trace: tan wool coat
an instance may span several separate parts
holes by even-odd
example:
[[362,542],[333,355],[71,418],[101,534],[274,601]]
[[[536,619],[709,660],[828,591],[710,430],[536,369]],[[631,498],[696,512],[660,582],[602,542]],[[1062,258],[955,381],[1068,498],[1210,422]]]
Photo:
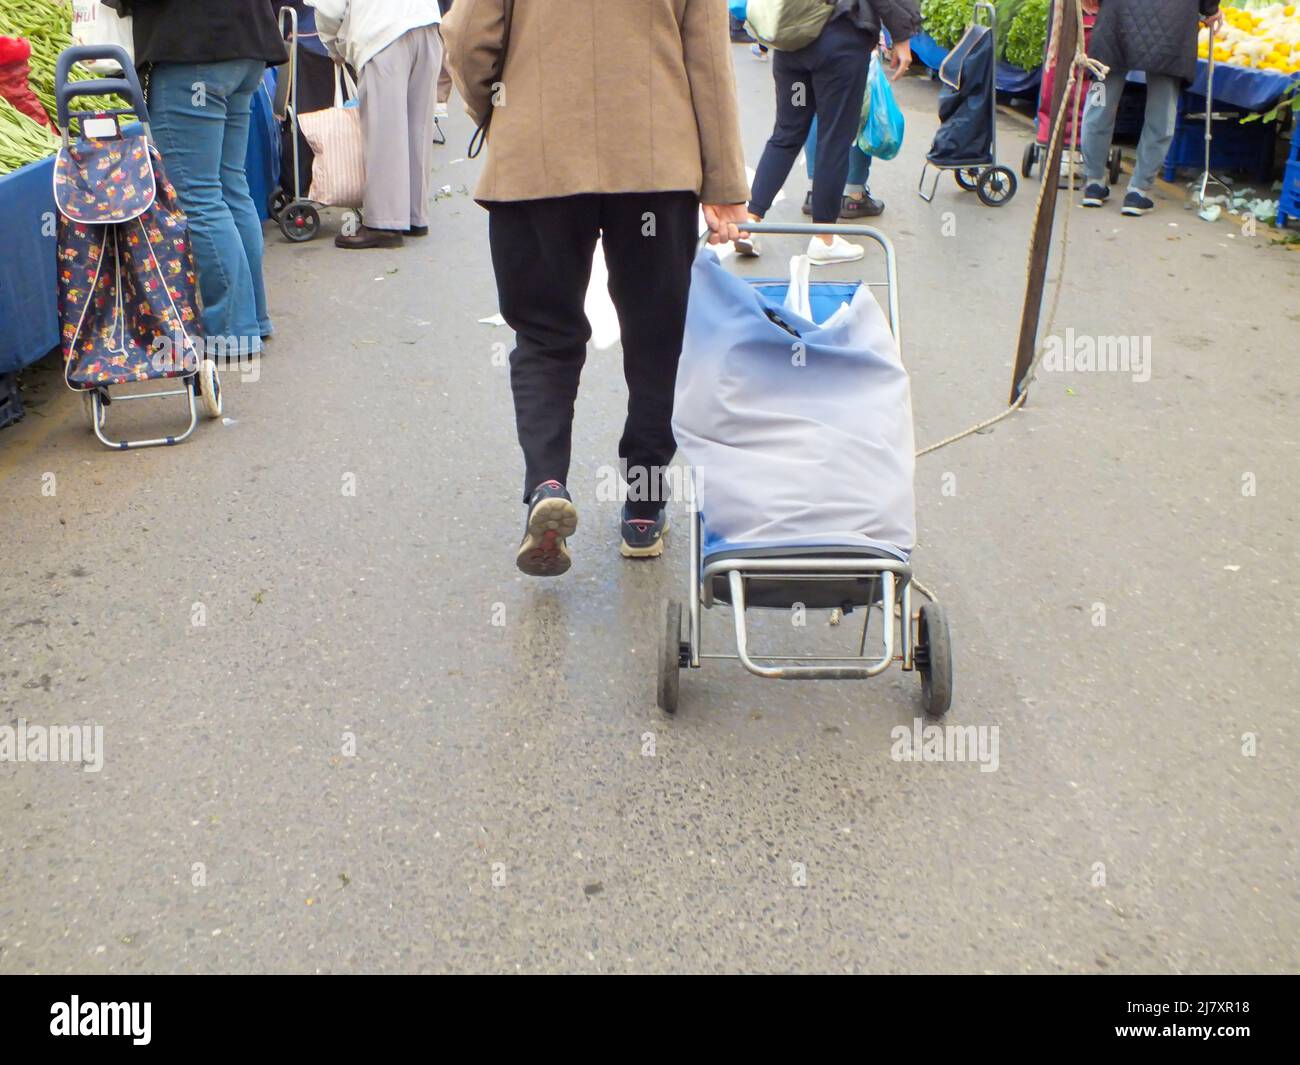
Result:
[[[726,3],[721,0],[483,0],[457,0],[443,24],[448,67],[471,116],[477,123],[492,110],[486,165],[474,196],[484,202],[528,200],[581,194],[684,190],[697,192],[705,203],[744,203],[749,195],[740,136]],[[508,43],[502,60],[507,8],[513,6]]]

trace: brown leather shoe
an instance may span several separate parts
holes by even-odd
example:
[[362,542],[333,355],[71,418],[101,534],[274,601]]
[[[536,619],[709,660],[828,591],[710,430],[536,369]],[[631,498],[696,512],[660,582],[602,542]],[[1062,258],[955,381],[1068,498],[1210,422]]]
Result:
[[394,248],[403,246],[403,237],[401,232],[389,230],[373,229],[361,224],[353,235],[338,234],[334,241],[336,247],[348,249],[383,248]]

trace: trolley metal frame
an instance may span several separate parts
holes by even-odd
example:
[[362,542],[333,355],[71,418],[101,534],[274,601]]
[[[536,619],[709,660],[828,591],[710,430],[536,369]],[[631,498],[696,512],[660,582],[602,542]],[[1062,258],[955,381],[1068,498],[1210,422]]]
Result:
[[[930,595],[918,586],[915,591],[929,601],[926,620],[913,613],[913,584],[911,563],[895,559],[856,556],[847,548],[843,557],[829,553],[811,557],[722,557],[706,562],[703,556],[704,529],[692,472],[687,480],[690,533],[689,581],[685,639],[681,639],[681,604],[668,600],[659,656],[659,705],[668,712],[676,710],[679,670],[700,668],[704,660],[736,660],[755,676],[771,679],[865,679],[881,674],[897,661],[904,671],[922,668],[926,707],[938,716],[947,710],[951,686],[951,664],[946,617]],[[847,578],[871,581],[857,654],[824,656],[757,653],[750,649],[747,610],[771,608],[751,606],[746,595],[749,584],[766,580],[843,580]],[[798,223],[755,223],[744,226],[749,233],[800,235],[836,234],[866,238],[878,246],[884,258],[885,280],[861,282],[873,289],[884,288],[886,314],[896,342],[901,346],[895,249],[886,234],[871,226]],[[705,653],[703,633],[703,612],[716,606],[713,584],[718,577],[725,577],[732,611],[736,654]],[[882,615],[879,654],[867,654],[871,615],[878,606]],[[926,641],[923,627],[942,630]],[[937,666],[942,675],[932,686],[930,675]],[[930,661],[932,647],[945,660]]]

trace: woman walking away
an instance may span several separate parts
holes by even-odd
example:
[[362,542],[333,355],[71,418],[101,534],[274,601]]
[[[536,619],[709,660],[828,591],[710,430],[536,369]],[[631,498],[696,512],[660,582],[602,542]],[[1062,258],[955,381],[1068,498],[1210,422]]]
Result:
[[1184,83],[1196,78],[1197,25],[1204,20],[1214,33],[1224,22],[1216,0],[1082,0],[1085,12],[1099,14],[1090,43],[1091,56],[1111,68],[1105,80],[1091,89],[1083,116],[1081,142],[1085,173],[1084,207],[1101,208],[1111,194],[1104,177],[1118,109],[1129,70],[1145,71],[1147,88],[1145,115],[1135,166],[1121,210],[1125,216],[1141,216],[1156,207],[1150,195],[1174,135],[1178,101]]
[[[911,64],[910,38],[922,27],[916,0],[835,0],[833,13],[814,42],[794,51],[774,50],[773,73],[776,90],[776,123],[757,167],[749,210],[751,220],[761,221],[784,184],[816,118],[818,130],[811,210],[814,223],[835,224],[841,212],[851,149],[859,127],[870,56],[877,46],[882,22],[893,41],[893,80],[902,76]],[[861,259],[864,249],[837,235],[813,237],[808,248],[809,259],[816,265]],[[757,255],[757,245],[751,237],[736,244],[740,254]]]
[[475,197],[489,212],[489,240],[501,313],[517,336],[510,363],[518,435],[525,461],[526,529],[515,559],[523,573],[556,576],[571,565],[566,540],[577,526],[577,511],[567,488],[574,403],[591,330],[583,309],[597,240],[602,242],[620,327],[629,400],[619,452],[623,477],[638,490],[623,508],[621,552],[626,557],[655,557],[663,551],[666,500],[663,473],[677,450],[670,423],[701,200],[713,243],[734,239],[748,196],[728,35],[728,10],[722,0],[457,0],[444,26],[452,75],[474,121],[490,121],[489,154]]
[[338,61],[347,61],[359,74],[359,101],[366,165],[362,212],[365,223],[335,238],[335,246],[347,249],[402,246],[404,233],[419,237],[428,234],[428,207],[435,86],[442,60],[442,41],[437,28],[441,18],[437,0],[307,0],[317,11],[317,27],[322,41]]
[[262,224],[250,195],[245,169],[252,99],[267,66],[286,62],[287,51],[278,26],[275,0],[226,0],[218,5],[207,0],[114,0],[120,13],[133,16],[134,58],[146,82],[151,131],[188,220],[203,306],[203,324],[206,335],[216,340],[214,351],[259,352],[262,340],[273,332],[264,289]]

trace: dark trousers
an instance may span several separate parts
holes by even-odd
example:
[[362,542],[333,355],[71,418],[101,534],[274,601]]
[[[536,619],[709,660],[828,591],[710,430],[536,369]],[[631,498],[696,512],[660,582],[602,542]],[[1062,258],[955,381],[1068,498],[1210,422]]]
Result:
[[849,152],[860,126],[869,55],[877,45],[877,34],[856,27],[848,17],[833,18],[815,41],[797,51],[772,50],[776,101],[776,123],[756,169],[749,210],[763,218],[785,182],[807,138],[815,115],[817,122],[816,164],[812,192],[813,221],[832,224],[838,220],[849,161]]
[[[677,449],[671,426],[675,380],[682,342],[691,269],[698,237],[698,197],[692,192],[589,194],[529,201],[490,203],[489,235],[501,314],[517,336],[510,364],[518,436],[525,458],[524,499],[544,480],[567,481],[574,405],[591,329],[583,308],[597,239],[602,242],[609,275],[608,287],[620,325],[629,406],[618,453],[624,472],[641,468],[661,500],[662,487],[657,471],[668,465]],[[631,505],[633,516],[653,516],[658,504]]]

